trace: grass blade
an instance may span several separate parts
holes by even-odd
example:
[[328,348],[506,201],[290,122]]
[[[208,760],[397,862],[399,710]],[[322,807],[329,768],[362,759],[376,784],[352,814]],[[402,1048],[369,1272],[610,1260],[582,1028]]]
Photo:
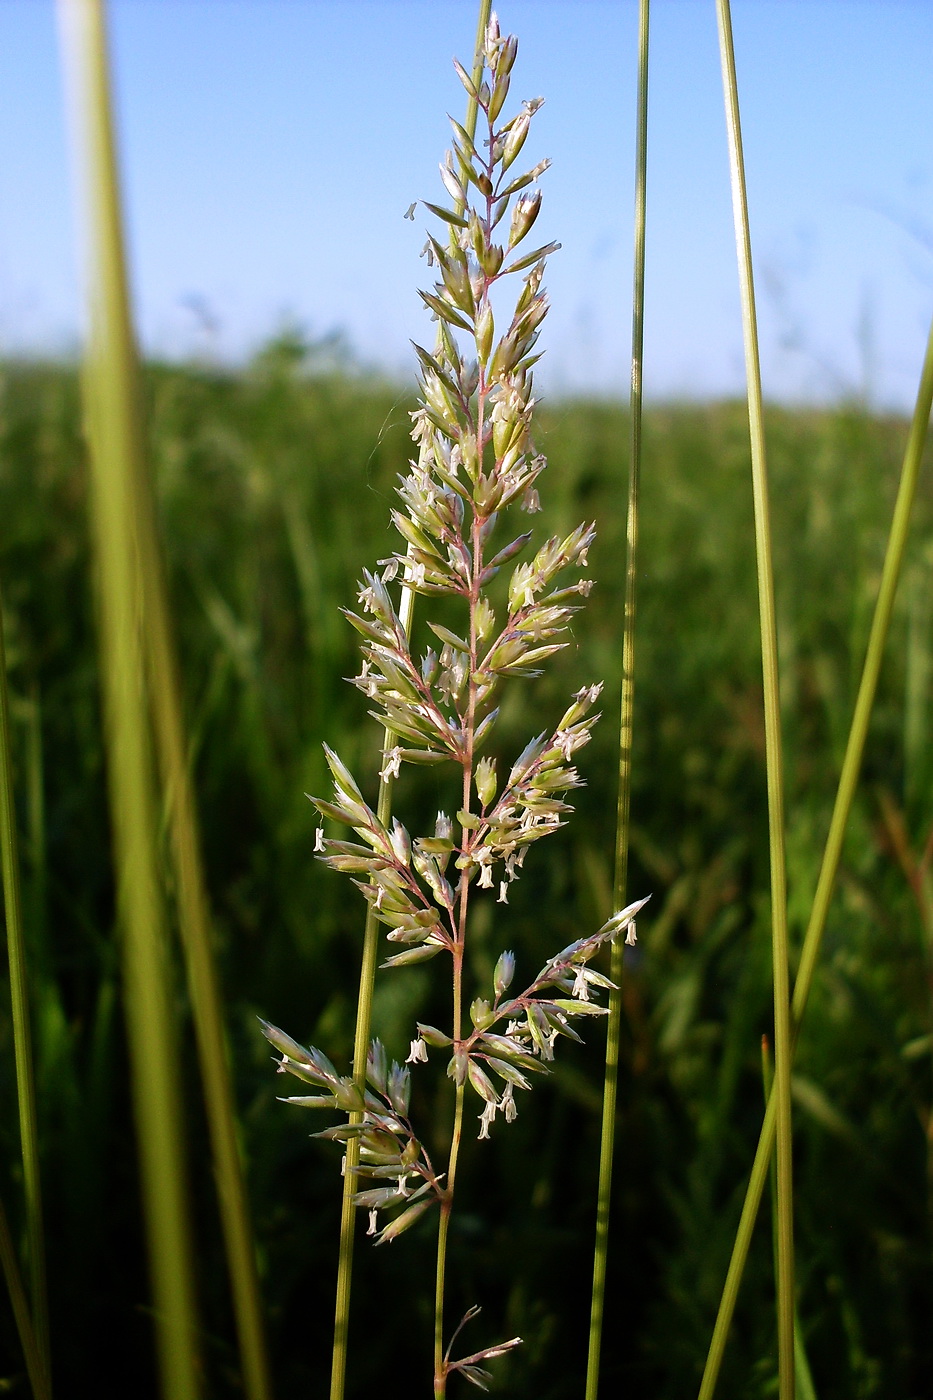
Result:
[[188,764],[179,675],[151,476],[142,452],[133,457],[136,516],[144,624],[142,640],[171,841],[177,892],[177,911],[186,967],[227,1261],[242,1364],[244,1391],[251,1400],[269,1400],[272,1394],[252,1227],[237,1137],[236,1116],[220,990],[211,944],[209,903],[203,869],[196,806]]
[[[39,1160],[35,1079],[30,1026],[28,977],[22,913],[19,858],[13,788],[10,724],[2,610],[0,597],[0,845],[9,966],[17,1092],[24,1185],[32,1334],[33,1357],[23,1334],[22,1306],[17,1304],[10,1268],[4,1257],[4,1267],[35,1395],[51,1395],[51,1366],[43,1220]],[[5,1218],[0,1227],[8,1238],[9,1232]]]
[[173,1400],[195,1400],[199,1393],[192,1250],[188,1221],[181,1110],[159,862],[155,798],[140,630],[142,605],[135,491],[143,449],[136,350],[130,320],[111,111],[103,10],[100,0],[59,0],[65,50],[74,86],[76,129],[86,205],[90,299],[90,338],[84,376],[85,409],[90,453],[90,482],[100,602],[100,643],[111,811],[116,855],[118,907],[122,929],[127,1025],[163,1394]]
[[[931,327],[888,540],[867,650],[822,862],[795,983],[792,1010],[795,1042],[808,1000],[839,865],[843,841],[853,801],[909,531],[910,522],[933,403],[933,323]],[[776,1097],[772,1092],[766,1110],[699,1393],[699,1400],[711,1400],[715,1389],[774,1144],[776,1120]]]
[[[644,325],[649,23],[650,0],[640,0],[639,16],[634,237],[634,266],[630,419],[630,466],[627,514],[627,550],[623,636],[618,798],[613,903],[613,910],[624,908],[626,900],[630,813],[632,734],[633,730],[638,514],[642,443],[642,382]],[[612,944],[610,976],[615,988],[610,995],[605,1062],[598,1185],[596,1231],[585,1395],[587,1400],[597,1400],[605,1293],[617,1099],[619,1047],[622,1004],[621,984],[624,971],[624,944],[620,938]]]
[[730,158],[730,168],[741,296],[751,448],[763,675],[769,827],[775,1042],[775,1088],[777,1107],[778,1254],[777,1306],[780,1400],[794,1400],[794,1351],[793,1328],[794,1288],[791,1082],[791,1034],[783,806],[783,775],[776,624],[762,396],[746,186],[729,0],[716,0]]
[[[352,1262],[356,1215],[353,1195],[356,1189],[356,1172],[359,1160],[359,1140],[352,1138],[347,1143],[343,1183],[330,1395],[330,1400],[343,1400],[345,1392],[350,1300],[352,1284]],[[365,920],[353,1055],[353,1075],[361,1090],[365,1089],[366,1066],[371,1027],[373,994],[378,952],[378,922],[370,905]],[[482,47],[491,9],[491,0],[480,0],[472,77],[477,87],[482,75]],[[393,782],[391,776],[381,776],[377,808],[378,819],[386,826],[390,822]],[[399,617],[406,634],[410,633],[415,594],[413,590],[403,586]],[[468,101],[465,126],[471,138],[475,135],[477,104],[472,96]],[[397,740],[392,730],[385,729],[382,751],[387,754]],[[350,1122],[359,1121],[359,1115],[351,1113]]]

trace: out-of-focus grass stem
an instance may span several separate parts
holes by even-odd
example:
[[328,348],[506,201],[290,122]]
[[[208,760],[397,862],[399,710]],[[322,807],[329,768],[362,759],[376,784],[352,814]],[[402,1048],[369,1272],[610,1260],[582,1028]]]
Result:
[[[49,1395],[51,1372],[42,1203],[41,1195],[35,1079],[30,1022],[27,965],[21,898],[20,869],[13,786],[10,721],[2,614],[2,601],[0,597],[0,841],[14,1041],[14,1048],[26,1218],[27,1254],[32,1326],[39,1368],[34,1378],[35,1357],[29,1367],[34,1390],[38,1379],[42,1394]],[[19,1326],[21,1314],[13,1299]]]
[[9,1294],[34,1400],[50,1400],[51,1390],[48,1370],[37,1340],[9,1226],[5,1208],[0,1201],[0,1263]]
[[[642,443],[642,382],[644,331],[646,198],[648,103],[649,0],[639,0],[638,74],[636,135],[632,347],[630,414],[630,465],[627,516],[627,549],[623,633],[618,802],[613,897],[613,910],[623,909],[626,901],[630,814],[632,738],[633,731],[638,514]],[[622,998],[621,985],[624,969],[624,945],[621,937],[612,944],[610,976],[615,988],[610,993],[605,1063],[591,1309],[585,1399],[596,1400],[598,1391],[604,1306],[616,1118]]]
[[794,1400],[794,1344],[793,1340],[794,1268],[791,1093],[791,1031],[784,838],[783,781],[777,641],[768,490],[760,368],[746,186],[729,0],[717,0],[717,7],[742,308],[751,448],[763,676],[770,857],[775,1049],[775,1087],[777,1106],[778,1251],[777,1307],[780,1400]]
[[[344,1400],[356,1208],[353,1200],[359,1156],[359,1139],[353,1137],[347,1142],[343,1183],[330,1395],[330,1400]],[[365,920],[353,1055],[353,1071],[357,1085],[364,1090],[372,1016],[373,993],[378,950],[378,922],[371,904]],[[491,10],[491,0],[480,0],[473,71],[474,86],[478,88],[482,75],[483,42]],[[393,779],[387,775],[380,778],[377,812],[380,822],[387,826],[391,819]],[[399,617],[406,635],[410,635],[415,593],[403,584]],[[472,96],[468,101],[465,125],[471,139],[475,133],[478,106]],[[394,732],[387,728],[384,733],[383,752],[387,754],[397,741]],[[350,1114],[350,1123],[361,1121],[361,1114]]]
[[[933,327],[932,323],[903,464],[867,650],[822,862],[795,982],[792,1009],[795,1045],[808,1000],[839,865],[845,833],[856,788],[909,530],[910,522],[933,403]],[[715,1389],[775,1141],[776,1097],[772,1092],[768,1102],[700,1388],[698,1400],[711,1400]]]
[[143,639],[177,885],[177,911],[184,952],[226,1252],[240,1349],[245,1393],[252,1400],[268,1400],[272,1393],[250,1216],[237,1138],[235,1107],[218,979],[211,944],[210,913],[203,868],[195,800],[188,766],[179,677],[151,480],[144,460],[139,460],[136,483],[144,626]]
[[143,612],[136,493],[143,448],[136,349],[129,310],[102,0],[59,0],[65,50],[73,84],[80,170],[87,222],[90,328],[84,383],[100,617],[100,649],[119,912],[123,942],[126,1015],[163,1395],[172,1400],[195,1400],[199,1393],[192,1250],[187,1209],[181,1107],[160,872],[155,796],[141,631]]

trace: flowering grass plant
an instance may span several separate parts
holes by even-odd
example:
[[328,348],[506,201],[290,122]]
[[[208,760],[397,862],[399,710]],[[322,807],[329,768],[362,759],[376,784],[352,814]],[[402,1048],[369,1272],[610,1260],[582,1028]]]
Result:
[[[401,821],[374,811],[339,755],[326,749],[334,796],[312,799],[323,819],[353,830],[355,841],[317,834],[316,851],[328,866],[350,875],[395,948],[381,965],[390,971],[443,956],[451,975],[452,1014],[448,1030],[418,1023],[406,1064],[390,1063],[378,1039],[370,1044],[365,1074],[341,1075],[324,1055],[264,1023],[264,1032],[281,1057],[280,1066],[315,1090],[286,1101],[348,1115],[319,1135],[357,1148],[343,1165],[378,1244],[394,1240],[435,1207],[439,1213],[433,1393],[442,1398],[452,1371],[485,1388],[485,1362],[520,1343],[518,1337],[452,1361],[443,1326],[447,1243],[468,1092],[479,1109],[479,1138],[487,1138],[498,1116],[514,1121],[518,1097],[553,1060],[559,1038],[581,1039],[573,1022],[606,1013],[596,997],[613,983],[591,964],[605,944],[622,937],[633,943],[639,901],[552,956],[522,991],[514,994],[515,956],[502,950],[489,987],[477,988],[467,1012],[464,961],[473,900],[486,897],[504,904],[532,844],[560,828],[571,808],[566,796],[582,783],[573,759],[590,737],[600,685],[580,688],[553,730],[533,737],[500,782],[492,749],[502,687],[540,676],[542,664],[566,646],[569,623],[593,584],[566,574],[585,569],[595,530],[591,523],[543,542],[529,558],[532,531],[505,528],[516,508],[531,514],[539,508],[537,484],[546,465],[532,438],[533,375],[538,337],[548,306],[542,279],[554,242],[525,251],[542,203],[537,183],[549,162],[513,173],[541,99],[530,101],[500,126],[518,46],[492,15],[485,29],[478,79],[456,63],[458,74],[487,127],[482,144],[459,122],[440,174],[453,207],[426,203],[441,232],[429,235],[424,252],[440,279],[420,295],[439,326],[434,353],[418,347],[421,403],[412,416],[418,455],[398,490],[402,506],[391,515],[404,544],[361,580],[358,611],[345,614],[361,637],[362,667],[354,680],[388,735],[380,777],[384,786],[407,764],[454,766],[450,814],[439,812],[432,832],[413,836]],[[411,1071],[428,1058],[429,1048],[445,1053],[453,1086],[453,1122],[448,1162],[435,1165],[410,1114]],[[399,577],[403,591],[454,602],[460,621],[425,620],[431,638],[419,657],[389,587]],[[506,287],[518,291],[504,334],[495,329]]]

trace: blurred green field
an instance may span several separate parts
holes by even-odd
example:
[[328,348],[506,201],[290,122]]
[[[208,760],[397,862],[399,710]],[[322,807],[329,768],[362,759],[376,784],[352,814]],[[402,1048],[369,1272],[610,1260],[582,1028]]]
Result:
[[[339,1193],[337,1149],[307,1140],[307,1117],[274,1102],[278,1084],[255,1019],[259,1013],[346,1065],[352,1040],[363,902],[312,858],[315,815],[304,793],[326,791],[322,739],[375,785],[379,731],[344,678],[355,670],[353,634],[336,609],[353,601],[358,572],[391,549],[388,519],[396,476],[407,465],[409,396],[335,361],[332,351],[283,336],[240,373],[160,366],[147,369],[151,437],[186,693],[187,716],[279,1400],[325,1394],[329,1366]],[[762,1113],[760,1046],[771,1017],[764,747],[746,406],[653,406],[646,412],[630,893],[653,897],[628,969],[604,1383],[607,1394],[682,1400],[697,1388]],[[0,550],[34,999],[55,1370],[69,1393],[155,1395],[154,1366],[119,984],[78,379],[72,368],[5,363],[0,372]],[[795,1067],[796,1205],[800,1313],[819,1400],[919,1400],[933,1392],[933,877],[921,858],[933,825],[933,483],[926,470],[834,908]],[[907,425],[851,406],[832,411],[771,410],[768,419],[786,749],[790,920],[799,945],[812,897],[867,637]],[[588,1317],[602,1056],[595,1031],[507,1132],[468,1146],[463,1207],[455,1217],[452,1313],[481,1297],[488,1326],[527,1342],[497,1370],[500,1393],[558,1400],[581,1393]],[[487,976],[503,939],[527,969],[609,913],[614,825],[628,431],[625,411],[610,403],[552,402],[540,410],[539,443],[551,462],[542,484],[542,533],[596,518],[595,588],[571,648],[534,688],[511,691],[500,734],[505,756],[558,715],[570,690],[604,679],[604,718],[584,759],[577,815],[544,856],[535,850],[492,942],[489,904],[477,907],[470,940],[474,974]],[[359,1241],[350,1393],[402,1397],[430,1345],[434,1242],[427,1228],[382,1251]],[[236,1357],[196,1065],[179,971],[207,1395],[236,1396]],[[765,1397],[776,1389],[770,1220],[763,1211],[719,1388],[723,1397]],[[429,973],[412,967],[378,984],[374,1027],[395,1054],[404,1053],[413,1016],[433,1021]],[[22,1212],[8,998],[0,1011],[0,1192],[16,1224]],[[445,801],[433,769],[403,775],[396,808],[431,815]],[[18,1343],[6,1303],[0,1315],[0,1384],[26,1394]],[[426,1073],[423,1112],[448,1086]]]

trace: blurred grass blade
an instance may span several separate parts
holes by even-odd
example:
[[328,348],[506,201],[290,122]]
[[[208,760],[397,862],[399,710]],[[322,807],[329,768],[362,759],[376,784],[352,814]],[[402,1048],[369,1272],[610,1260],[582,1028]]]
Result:
[[0,1262],[11,1301],[17,1329],[25,1360],[30,1383],[35,1400],[50,1400],[51,1389],[47,1365],[40,1349],[30,1314],[29,1306],[19,1269],[5,1208],[0,1200]]
[[238,1144],[233,1090],[218,980],[211,945],[210,918],[195,803],[187,758],[180,683],[152,483],[146,457],[139,451],[133,461],[144,626],[142,637],[175,871],[178,917],[186,963],[188,982],[242,1364],[244,1390],[250,1400],[270,1400],[272,1392],[262,1314],[255,1247]]
[[[22,1307],[17,1305],[9,1267],[5,1258],[4,1267],[35,1395],[50,1395],[51,1367],[43,1221],[40,1178],[35,1080],[29,1008],[29,992],[21,897],[20,872],[13,785],[9,708],[2,612],[2,600],[0,596],[0,844],[7,939],[19,1121],[25,1202],[32,1341],[36,1355],[31,1357],[23,1332]],[[1,1222],[5,1236],[9,1234],[5,1219]]]
[[[352,1138],[347,1142],[343,1183],[330,1394],[330,1400],[343,1400],[345,1389],[354,1238],[357,1208],[353,1200],[359,1156],[359,1138]],[[353,1056],[353,1073],[358,1086],[365,1091],[366,1069],[371,1027],[373,994],[378,952],[378,922],[371,904],[365,918]],[[482,50],[491,9],[491,0],[479,0],[479,7],[472,75],[474,86],[478,88],[482,73]],[[380,776],[377,815],[384,826],[390,823],[393,784],[391,776]],[[406,635],[410,634],[414,606],[415,592],[403,584],[399,617]],[[468,102],[465,126],[471,138],[476,134],[477,102],[471,97]],[[396,743],[395,732],[385,729],[382,750],[387,753]],[[354,1113],[349,1116],[352,1123],[360,1121],[361,1115]]]
[[[632,737],[633,731],[638,515],[642,444],[642,382],[644,329],[646,196],[648,96],[649,0],[639,0],[639,18],[636,135],[631,399],[630,404],[630,464],[627,515],[627,548],[623,633],[618,802],[613,898],[613,911],[624,908],[626,901],[630,814]],[[625,946],[621,937],[612,944],[610,974],[614,987],[610,994],[605,1061],[592,1293],[585,1395],[587,1400],[596,1400],[598,1391],[605,1293],[618,1083],[618,1070]]]
[[[843,841],[854,797],[904,555],[933,402],[933,327],[931,323],[922,373],[903,463],[867,650],[826,843],[795,982],[792,1009],[795,1044],[805,1012],[840,861]],[[699,1400],[711,1400],[715,1389],[774,1144],[776,1123],[776,1095],[770,1094],[699,1393]]]
[[189,1230],[176,1044],[159,872],[156,810],[140,631],[143,605],[136,521],[135,485],[143,449],[136,350],[130,321],[110,102],[104,21],[100,0],[58,0],[66,55],[73,87],[76,132],[87,223],[90,331],[84,378],[85,410],[90,452],[90,485],[99,590],[101,667],[104,699],[110,797],[117,872],[118,911],[122,930],[126,1013],[163,1395],[169,1400],[192,1400],[199,1394],[192,1250]]
[[777,1104],[778,1255],[777,1303],[780,1400],[794,1400],[794,1352],[793,1329],[794,1287],[791,1081],[791,1034],[783,798],[783,773],[776,621],[762,396],[747,197],[729,0],[716,0],[730,159],[730,169],[742,308],[752,466],[764,698],[769,830],[775,1045],[775,1089]]

